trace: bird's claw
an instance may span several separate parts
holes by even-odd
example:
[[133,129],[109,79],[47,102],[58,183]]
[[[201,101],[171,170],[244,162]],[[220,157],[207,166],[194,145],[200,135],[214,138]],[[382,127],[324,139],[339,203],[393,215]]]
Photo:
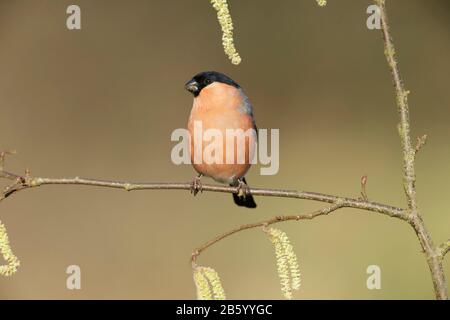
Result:
[[202,186],[201,179],[200,181],[201,176],[197,176],[192,180],[191,185],[190,192],[193,193],[194,196],[196,196],[198,192],[202,193],[203,192],[203,188]]
[[239,179],[239,183],[237,189],[238,193],[237,191],[238,196],[245,197],[251,194],[250,189],[250,188],[247,184],[240,180]]

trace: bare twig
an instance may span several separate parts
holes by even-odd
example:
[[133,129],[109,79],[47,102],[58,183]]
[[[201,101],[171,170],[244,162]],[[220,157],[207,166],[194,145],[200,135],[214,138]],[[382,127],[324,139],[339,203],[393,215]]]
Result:
[[437,252],[439,256],[443,259],[445,256],[450,250],[450,239],[447,240],[447,241],[443,243],[437,248]]
[[[398,127],[403,153],[403,181],[410,217],[411,215],[410,223],[417,235],[427,260],[432,277],[435,292],[437,299],[448,299],[447,287],[441,259],[437,253],[437,248],[435,247],[418,210],[415,183],[416,179],[415,174],[415,161],[416,149],[412,146],[410,130],[410,126],[408,98],[409,91],[405,90],[398,65],[395,49],[390,31],[385,5],[385,0],[374,0],[380,9],[381,19],[381,28],[384,41],[385,54],[393,79],[396,95],[397,106],[400,117],[400,122]],[[418,143],[419,148],[425,143]]]
[[415,154],[417,154],[426,144],[428,136],[425,134],[420,137],[417,137],[417,140],[415,150]]
[[5,164],[5,159],[7,155],[11,155],[16,154],[16,151],[1,151],[0,154],[0,171],[3,171]]
[[364,200],[368,201],[368,198],[366,188],[368,178],[367,175],[363,175],[365,176],[362,176],[360,181],[361,185],[361,195]]
[[201,252],[210,247],[216,243],[234,234],[244,230],[251,229],[259,227],[263,227],[274,224],[286,221],[310,220],[320,216],[326,215],[339,209],[345,207],[344,202],[345,201],[339,200],[330,206],[324,208],[310,213],[297,215],[289,215],[277,216],[273,218],[254,223],[242,225],[228,231],[216,237],[205,243],[196,249],[192,254],[191,263],[195,266],[197,257],[199,256]]

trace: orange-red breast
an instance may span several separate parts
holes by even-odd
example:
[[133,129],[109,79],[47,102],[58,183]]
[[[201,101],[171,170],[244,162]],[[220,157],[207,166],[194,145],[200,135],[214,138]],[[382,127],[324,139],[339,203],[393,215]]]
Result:
[[[238,84],[226,75],[214,71],[200,72],[185,84],[185,88],[194,95],[194,101],[188,123],[188,130],[190,134],[190,145],[191,161],[194,168],[199,174],[193,181],[193,188],[194,196],[201,188],[200,177],[204,175],[210,177],[219,182],[239,187],[239,193],[232,196],[237,205],[255,209],[256,205],[244,177],[251,165],[251,159],[256,143],[256,127],[253,115],[253,110],[248,98]],[[203,135],[194,134],[200,128],[199,123],[203,134],[210,130],[215,133],[220,133],[223,138],[221,154],[212,153],[215,160],[213,161],[207,156],[210,152],[205,152],[212,142],[205,141]],[[241,133],[253,131],[252,135],[244,135],[245,143],[238,143],[238,138],[226,141],[227,133],[231,130],[241,129]],[[243,155],[245,159],[238,160],[239,152]],[[231,155],[227,160],[227,150]]]

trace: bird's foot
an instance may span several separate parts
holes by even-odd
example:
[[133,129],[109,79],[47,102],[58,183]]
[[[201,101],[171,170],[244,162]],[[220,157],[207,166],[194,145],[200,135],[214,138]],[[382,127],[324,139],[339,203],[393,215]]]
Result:
[[250,188],[246,183],[239,179],[238,181],[239,183],[237,188],[238,192],[237,195],[241,197],[243,196],[244,198],[249,195],[251,194],[250,189]]
[[191,183],[191,185],[190,192],[193,193],[194,196],[196,196],[198,192],[202,193],[203,189],[202,185],[201,180],[202,175],[195,176]]

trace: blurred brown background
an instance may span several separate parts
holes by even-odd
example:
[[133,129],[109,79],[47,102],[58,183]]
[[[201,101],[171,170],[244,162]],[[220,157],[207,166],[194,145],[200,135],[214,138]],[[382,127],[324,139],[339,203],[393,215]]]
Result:
[[[226,73],[242,85],[252,101],[259,128],[280,128],[280,170],[277,176],[260,176],[258,166],[250,171],[248,179],[252,186],[306,190],[358,197],[360,176],[369,174],[368,193],[371,199],[399,206],[405,205],[401,181],[401,153],[396,128],[397,116],[390,76],[385,62],[380,32],[366,29],[366,9],[370,1],[330,0],[326,8],[319,8],[314,0],[263,0],[229,1],[235,28],[236,45],[244,61],[238,67],[231,65],[222,51],[219,26],[209,1],[88,0],[0,0],[0,149],[17,149],[20,154],[8,159],[8,169],[20,172],[29,167],[35,176],[54,177],[77,176],[130,181],[189,181],[195,173],[190,166],[175,166],[170,160],[172,130],[185,126],[193,99],[182,86],[196,72],[212,69]],[[320,208],[323,204],[300,200],[257,198],[259,208],[254,211],[235,207],[230,195],[206,193],[194,198],[186,191],[143,191],[128,193],[116,190],[70,186],[47,186],[18,193],[0,204],[0,219],[7,225],[13,249],[23,264],[14,277],[0,279],[0,298],[68,298],[183,299],[196,297],[189,261],[192,249],[214,236],[240,224],[257,221],[276,215],[298,213]],[[303,284],[296,299],[326,298],[361,299],[433,298],[432,284],[426,263],[412,229],[392,218],[347,208],[339,213],[309,221],[285,223],[277,226],[289,234],[302,264]],[[450,71],[450,6],[448,0],[394,0],[387,4],[405,83],[409,90],[414,135],[429,134],[429,142],[417,160],[418,195],[425,221],[436,242],[441,242],[450,236],[450,207],[448,203],[450,174],[450,91],[447,84]],[[198,262],[218,270],[229,298],[281,298],[272,245],[261,231],[253,230],[234,235],[204,253]],[[66,30],[66,7],[76,2],[82,9],[82,31]],[[82,270],[82,291],[66,290],[67,265],[78,264]],[[373,263],[382,269],[382,290],[366,289],[366,268]],[[450,279],[450,258],[445,261],[446,275]]]

